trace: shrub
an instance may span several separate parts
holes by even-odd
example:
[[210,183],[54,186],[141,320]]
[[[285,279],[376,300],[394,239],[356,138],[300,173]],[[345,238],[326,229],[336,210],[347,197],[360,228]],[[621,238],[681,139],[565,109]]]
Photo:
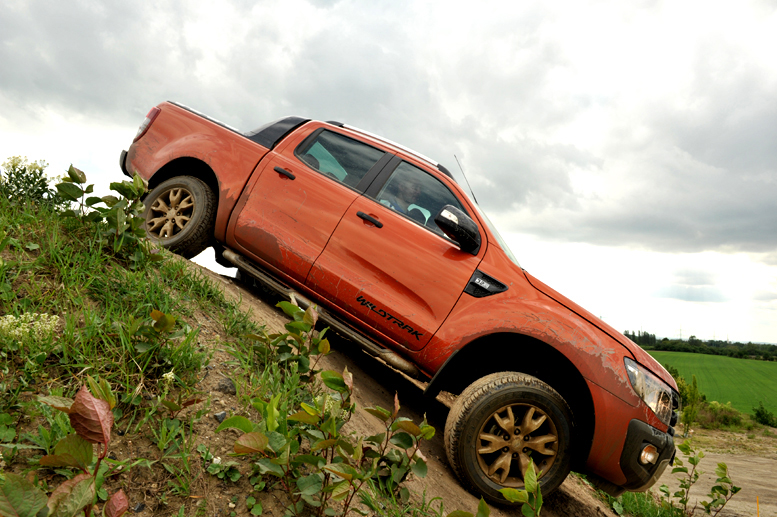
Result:
[[743,421],[743,416],[739,411],[732,407],[730,402],[724,404],[714,401],[712,401],[707,404],[702,406],[699,412],[698,421],[703,427],[717,429],[723,427],[730,427],[741,426]]
[[759,401],[759,406],[753,408],[754,416],[755,421],[763,425],[771,427],[777,427],[777,417],[771,412],[765,408],[762,401]]
[[18,202],[30,201],[35,202],[52,202],[55,198],[55,193],[49,186],[48,179],[43,172],[48,164],[42,160],[30,162],[19,156],[13,156],[2,164],[0,174],[0,191],[5,197]]

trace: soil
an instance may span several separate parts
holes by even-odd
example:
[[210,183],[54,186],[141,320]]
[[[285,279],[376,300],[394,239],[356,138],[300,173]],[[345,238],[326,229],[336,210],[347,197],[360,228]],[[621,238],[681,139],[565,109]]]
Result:
[[[707,501],[710,488],[715,484],[716,479],[715,470],[718,463],[723,462],[728,466],[729,476],[736,486],[742,487],[741,491],[728,503],[720,515],[730,517],[759,516],[777,516],[777,436],[766,427],[748,433],[698,429],[691,433],[696,448],[703,450],[705,455],[698,468],[703,473],[690,492],[690,507],[702,500]],[[673,493],[680,487],[676,478],[681,474],[671,474],[671,469],[667,470],[656,485],[667,484]],[[700,504],[696,514],[703,514],[703,509]],[[676,443],[681,443],[683,437],[678,437]],[[678,456],[688,465],[678,450]]]
[[[443,516],[457,509],[476,513],[479,498],[463,489],[449,468],[444,450],[443,431],[451,401],[443,394],[435,400],[428,400],[422,395],[424,384],[413,380],[366,354],[346,339],[330,334],[329,336],[333,351],[321,361],[320,368],[341,371],[347,367],[354,377],[354,398],[357,404],[357,410],[345,429],[363,435],[370,435],[382,431],[382,424],[376,417],[358,409],[377,405],[387,408],[393,407],[395,392],[401,404],[400,416],[405,416],[419,422],[426,416],[427,420],[437,431],[433,438],[421,450],[428,460],[428,475],[424,478],[412,479],[407,485],[417,498],[423,497],[436,510],[443,504]],[[545,498],[542,515],[549,517],[596,517],[615,514],[580,477],[571,475],[556,492]],[[266,325],[269,330],[281,331],[288,320],[282,312],[274,307],[274,299],[233,280],[213,273],[204,268],[201,270],[222,285],[226,295],[234,300],[240,300],[244,308],[251,311],[255,320]],[[520,509],[491,507],[491,517],[521,515]],[[271,515],[283,515],[283,505],[276,505],[277,510]]]
[[[174,474],[164,469],[136,467],[106,481],[109,494],[123,487],[130,500],[130,515],[144,516],[177,515],[182,505],[186,507],[184,515],[223,516],[250,516],[245,502],[252,489],[247,481],[250,468],[245,460],[239,466],[243,478],[236,483],[222,481],[204,471],[205,465],[195,447],[204,443],[213,455],[227,462],[238,432],[231,430],[215,433],[218,422],[213,416],[224,411],[231,416],[245,411],[237,399],[247,387],[235,386],[228,379],[238,377],[234,359],[221,348],[225,338],[222,325],[209,314],[199,311],[194,316],[200,327],[200,344],[214,352],[197,387],[204,401],[183,410],[178,419],[186,422],[195,411],[205,411],[205,415],[193,424],[195,443],[189,456],[193,478],[190,492],[184,496],[169,495],[170,483],[178,481]],[[430,401],[422,395],[423,384],[409,378],[368,355],[349,341],[329,334],[333,352],[322,359],[321,368],[342,371],[346,366],[353,375],[357,410],[344,430],[366,436],[382,431],[382,426],[377,418],[359,409],[377,405],[391,409],[396,392],[401,404],[400,414],[419,422],[425,417],[437,430],[436,435],[421,448],[428,461],[428,475],[422,479],[411,479],[408,485],[417,500],[432,501],[430,507],[437,511],[443,505],[442,516],[459,509],[475,514],[479,498],[463,489],[448,466],[443,443],[443,431],[451,400],[443,395]],[[756,496],[760,503],[760,516],[777,515],[777,489],[774,485],[777,438],[756,430],[752,438],[733,433],[697,432],[697,444],[707,452],[700,469],[713,473],[716,462],[725,461],[736,484],[744,487],[720,516],[756,516]],[[542,514],[547,517],[593,517],[616,515],[578,475],[570,475],[557,491],[545,498]],[[257,323],[266,325],[268,332],[281,331],[288,318],[274,306],[277,300],[192,263],[192,267],[213,279],[229,299],[239,301]],[[148,432],[133,433],[126,416],[114,428],[110,450],[115,459],[142,458],[159,461],[161,455]],[[263,506],[263,515],[282,516],[288,503],[282,490],[269,490],[256,496]],[[714,480],[705,474],[691,494],[702,498]],[[522,515],[519,509],[491,507],[491,515],[495,517]],[[140,385],[137,391],[149,399],[159,391],[159,385]],[[38,420],[28,420],[20,424],[19,433],[35,431]],[[668,471],[659,482],[673,486],[674,477]],[[52,475],[46,480],[54,487],[62,481],[60,477]],[[22,456],[12,469],[20,472],[25,462]],[[255,420],[255,415],[243,412],[245,416]]]

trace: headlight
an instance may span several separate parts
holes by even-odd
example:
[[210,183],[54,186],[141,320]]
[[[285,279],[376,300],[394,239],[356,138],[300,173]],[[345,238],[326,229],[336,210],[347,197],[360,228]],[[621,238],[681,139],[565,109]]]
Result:
[[664,424],[669,425],[672,414],[672,395],[671,388],[659,378],[649,371],[629,358],[625,358],[625,364],[629,379],[633,388],[636,393],[653,411],[656,415]]

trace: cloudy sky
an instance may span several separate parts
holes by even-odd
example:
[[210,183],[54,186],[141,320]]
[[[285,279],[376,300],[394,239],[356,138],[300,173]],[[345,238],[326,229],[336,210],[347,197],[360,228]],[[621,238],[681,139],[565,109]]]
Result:
[[0,161],[15,154],[48,161],[50,175],[60,175],[72,161],[102,188],[119,179],[118,155],[127,148],[150,106],[173,99],[246,131],[287,114],[343,121],[400,142],[458,171],[454,154],[459,157],[477,198],[503,233],[523,267],[621,330],[644,330],[661,336],[777,342],[777,1],[682,1],[454,2],[319,0],[122,1],[4,0],[0,16]]

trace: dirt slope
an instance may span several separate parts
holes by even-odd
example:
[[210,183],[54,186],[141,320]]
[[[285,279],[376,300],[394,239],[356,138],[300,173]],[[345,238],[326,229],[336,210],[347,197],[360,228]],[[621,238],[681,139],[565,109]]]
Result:
[[[402,408],[399,414],[420,422],[425,414],[429,422],[438,431],[423,452],[428,458],[429,471],[426,478],[413,480],[410,484],[411,490],[418,494],[426,493],[426,501],[437,498],[433,507],[438,508],[441,501],[444,506],[444,515],[454,510],[463,510],[475,513],[479,499],[463,489],[448,468],[443,441],[443,431],[448,409],[442,400],[425,400],[420,385],[362,352],[359,348],[344,339],[330,336],[334,351],[324,359],[323,368],[342,371],[345,366],[354,376],[355,398],[359,408],[377,405],[387,408],[393,407],[394,392],[398,393]],[[548,517],[590,517],[615,514],[597,498],[593,490],[576,476],[570,476],[556,493],[546,498],[542,514]],[[203,272],[219,283],[228,297],[241,300],[244,308],[251,310],[256,321],[267,325],[268,329],[281,330],[287,319],[284,314],[273,306],[274,301],[264,295],[230,279],[215,274],[202,267]],[[363,411],[358,411],[349,423],[350,430],[366,435],[374,434],[382,430],[378,419]],[[495,517],[521,515],[520,510],[492,508],[491,515]]]

